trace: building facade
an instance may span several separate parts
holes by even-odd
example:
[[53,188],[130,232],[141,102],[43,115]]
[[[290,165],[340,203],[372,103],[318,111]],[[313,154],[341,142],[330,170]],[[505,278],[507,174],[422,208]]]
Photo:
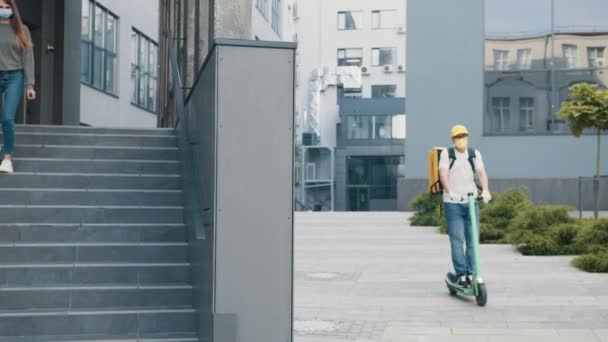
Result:
[[167,35],[172,34],[169,38],[177,43],[177,60],[182,76],[182,86],[186,94],[191,89],[198,76],[202,66],[213,45],[213,41],[218,38],[276,41],[292,41],[293,37],[291,21],[293,8],[292,4],[293,0],[237,0],[229,1],[195,0],[160,0],[160,73],[159,77],[160,87],[160,96],[159,107],[161,114],[158,118],[158,127],[175,127],[176,119],[173,110],[173,101],[171,91],[171,82],[168,49],[165,48]]
[[135,0],[131,1],[107,0],[82,0],[81,69],[81,123],[88,126],[143,127],[156,127],[158,108],[159,4],[158,0]]
[[[370,100],[369,104],[378,103],[374,100],[389,98],[405,98],[405,45],[406,41],[405,18],[406,6],[405,1],[395,0],[366,1],[356,0],[346,2],[337,0],[300,0],[291,5],[297,44],[296,114],[297,124],[296,139],[299,147],[297,152],[300,163],[296,165],[296,191],[301,209],[340,210],[348,210],[343,199],[347,197],[346,188],[339,186],[337,175],[345,175],[346,157],[344,150],[338,153],[340,124],[345,128],[346,111],[341,111],[339,103],[341,97]],[[364,143],[359,142],[357,149],[364,155],[393,155],[392,147],[383,148],[376,144],[369,144],[367,151]],[[373,105],[367,115],[385,114],[382,108],[375,109]],[[334,162],[327,162],[326,158],[334,158]],[[404,107],[397,113],[405,114]],[[344,90],[338,93],[338,86]]]
[[[482,151],[493,191],[523,185],[527,186],[536,203],[578,204],[578,177],[594,176],[597,138],[592,132],[578,139],[571,136],[564,122],[555,114],[568,96],[568,87],[579,82],[587,82],[606,87],[606,56],[608,19],[602,15],[608,8],[604,1],[585,0],[574,3],[558,0],[538,0],[532,5],[525,1],[478,0],[457,4],[448,0],[410,1],[408,9],[408,117],[408,132],[406,146],[406,176],[400,180],[399,201],[401,209],[406,209],[409,200],[426,189],[427,166],[426,151],[432,147],[450,145],[449,130],[453,124],[465,124],[471,132],[471,144]],[[593,197],[591,183],[582,183],[581,192],[583,209],[591,209]],[[608,192],[602,190],[603,208],[608,206]],[[608,147],[605,135],[601,140],[602,152]],[[601,174],[608,174],[608,165],[604,160]],[[443,44],[430,44],[438,40]]]

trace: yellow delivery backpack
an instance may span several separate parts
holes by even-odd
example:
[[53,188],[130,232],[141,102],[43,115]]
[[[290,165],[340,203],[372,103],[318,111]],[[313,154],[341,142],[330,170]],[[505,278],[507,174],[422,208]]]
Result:
[[439,168],[439,164],[441,153],[447,149],[443,147],[435,147],[428,151],[428,184],[429,192],[433,194],[438,194],[442,193],[443,189],[440,181]]
[[[428,182],[429,192],[433,194],[443,194],[443,187],[440,181],[439,168],[439,163],[442,153],[448,153],[448,157],[450,162],[449,169],[453,169],[452,168],[456,159],[456,154],[453,147],[448,148],[442,147],[435,147],[428,151],[429,175]],[[475,160],[476,156],[475,149],[468,147],[468,154],[469,156],[468,160],[475,176],[477,176],[475,165]],[[476,177],[476,184],[479,189],[478,181]]]

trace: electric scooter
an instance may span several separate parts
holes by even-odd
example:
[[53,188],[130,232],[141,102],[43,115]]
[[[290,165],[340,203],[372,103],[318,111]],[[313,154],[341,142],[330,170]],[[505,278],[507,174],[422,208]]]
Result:
[[480,198],[471,193],[468,196],[468,205],[471,225],[465,229],[471,229],[473,239],[472,248],[473,268],[472,281],[470,285],[465,287],[459,285],[457,276],[452,273],[448,273],[446,277],[445,282],[451,295],[460,294],[469,297],[475,297],[476,303],[480,306],[485,306],[487,301],[487,292],[486,285],[480,274],[479,259],[479,230],[477,218],[477,213],[475,209],[476,201],[480,201]]

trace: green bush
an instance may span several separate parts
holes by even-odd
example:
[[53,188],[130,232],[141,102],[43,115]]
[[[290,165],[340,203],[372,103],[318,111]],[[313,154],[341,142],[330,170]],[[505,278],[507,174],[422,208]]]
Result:
[[597,272],[595,273],[604,272],[608,272],[608,251],[604,251],[602,252],[597,252],[583,255],[576,258],[572,261],[572,265],[582,270],[589,272]]
[[415,226],[440,226],[441,214],[442,195],[434,195],[427,192],[422,194],[421,194],[415,198],[410,202],[410,206],[414,208],[416,212],[410,219],[411,224]]
[[564,206],[544,205],[546,206],[528,207],[523,208],[519,213],[512,221],[508,228],[509,232],[507,238],[510,243],[520,243],[520,237],[529,232],[540,234],[544,233],[549,227],[560,224],[571,223],[575,221],[574,219],[569,216],[569,212],[574,209],[570,207]]
[[602,219],[597,221],[589,221],[578,234],[575,239],[575,243],[578,249],[581,253],[587,253],[597,251],[608,250],[608,219]]
[[533,204],[527,195],[527,191],[525,187],[514,189],[510,189],[503,192],[494,194],[493,199],[489,204],[482,207],[480,211],[480,219],[482,223],[490,224],[495,228],[507,228],[513,218],[517,216],[519,212],[526,208],[532,207]]

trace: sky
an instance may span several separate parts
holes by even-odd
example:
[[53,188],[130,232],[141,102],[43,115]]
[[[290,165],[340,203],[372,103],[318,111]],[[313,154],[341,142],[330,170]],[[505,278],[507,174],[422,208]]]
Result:
[[[485,0],[486,20],[486,33],[493,34],[543,32],[549,32],[551,28],[551,0]],[[563,27],[600,26],[608,29],[608,0],[553,0],[555,8],[555,24],[556,28]]]

